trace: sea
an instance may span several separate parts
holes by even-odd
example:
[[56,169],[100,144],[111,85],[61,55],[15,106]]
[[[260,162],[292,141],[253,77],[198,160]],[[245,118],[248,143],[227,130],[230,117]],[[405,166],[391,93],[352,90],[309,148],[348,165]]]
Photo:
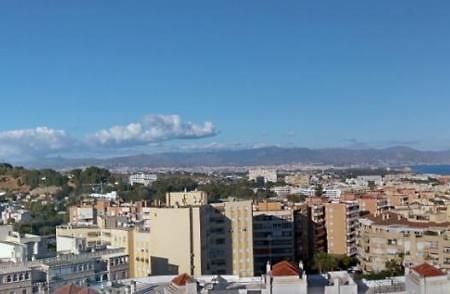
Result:
[[424,174],[429,174],[446,175],[450,175],[450,165],[418,165],[416,166],[411,166],[411,168],[414,172]]

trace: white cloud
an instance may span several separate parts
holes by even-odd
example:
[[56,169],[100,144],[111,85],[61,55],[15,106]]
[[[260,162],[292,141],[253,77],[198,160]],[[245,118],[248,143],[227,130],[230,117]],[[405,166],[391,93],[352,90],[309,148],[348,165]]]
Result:
[[179,115],[165,115],[157,114],[147,116],[139,122],[135,122],[122,126],[114,126],[108,129],[100,130],[91,137],[91,141],[101,146],[118,147],[122,147],[139,146],[153,143],[179,139],[195,139],[213,136],[217,134],[214,124],[208,121],[198,124],[190,122],[183,122]]
[[0,157],[18,157],[27,158],[39,156],[44,156],[48,154],[64,150],[70,147],[74,141],[62,130],[58,130],[45,127],[39,127],[31,129],[10,130],[8,131],[0,132]]
[[101,130],[83,139],[78,139],[69,135],[63,130],[50,128],[46,126],[27,129],[0,131],[0,160],[13,160],[22,161],[59,155],[66,156],[76,155],[78,157],[90,154],[96,155],[132,153],[141,149],[151,147],[155,149],[164,142],[179,139],[195,139],[213,136],[217,134],[215,127],[212,123],[207,121],[200,124],[182,121],[179,115],[149,115],[140,121],[121,126],[114,126],[108,129]]

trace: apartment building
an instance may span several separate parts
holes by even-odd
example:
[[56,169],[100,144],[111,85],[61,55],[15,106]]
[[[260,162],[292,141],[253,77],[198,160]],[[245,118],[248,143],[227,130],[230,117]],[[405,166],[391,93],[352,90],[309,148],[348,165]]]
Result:
[[135,185],[136,184],[140,184],[145,186],[149,186],[158,179],[156,174],[150,174],[140,173],[136,173],[138,174],[133,174],[129,176],[129,182],[131,186]]
[[276,169],[266,169],[258,168],[256,169],[250,169],[249,172],[249,180],[252,181],[258,182],[258,179],[262,179],[264,183],[271,182],[277,183],[278,179],[278,174]]
[[365,213],[363,212],[369,213],[373,215],[378,215],[387,212],[389,209],[388,201],[386,197],[379,195],[374,195],[366,194],[358,197],[355,199],[358,201],[361,212]]
[[325,206],[326,234],[327,232],[327,249],[328,253],[332,254],[354,256],[357,254],[357,234],[359,211],[359,204],[355,201],[345,201],[338,203],[326,203]]
[[82,205],[77,205],[69,207],[69,223],[73,224],[86,225],[93,225],[97,223],[97,211],[93,205],[87,204],[80,204]]
[[197,206],[206,205],[208,202],[208,196],[206,192],[202,191],[186,191],[182,192],[172,192],[166,193],[166,207],[178,207],[193,206]]
[[251,277],[254,275],[253,236],[253,220],[252,201],[232,201],[212,205],[224,214],[227,222],[231,228],[230,240],[231,244],[231,250],[232,274],[244,277]]
[[114,249],[96,252],[79,254],[80,255],[62,255],[58,257],[26,262],[15,264],[0,264],[0,293],[29,293],[52,293],[58,288],[67,284],[74,284],[82,286],[88,286],[105,282],[110,282],[128,278],[128,256],[124,254],[122,249]]
[[17,207],[11,206],[10,207],[6,207],[1,213],[1,219],[3,224],[8,224],[12,222],[16,223],[27,222],[31,221],[32,217],[31,212],[25,209]]
[[358,257],[360,261],[362,269],[366,272],[378,272],[384,270],[386,261],[393,259],[402,259],[405,265],[414,265],[427,262],[445,271],[450,271],[450,223],[417,222],[413,222],[398,214],[391,212],[375,216],[369,215],[360,219],[358,250]]
[[296,260],[301,260],[308,266],[312,265],[314,254],[318,252],[327,252],[327,242],[325,220],[325,204],[327,201],[320,197],[312,197],[306,199],[305,203],[294,205],[295,241]]
[[13,266],[8,266],[0,267],[0,293],[10,294],[11,293],[29,294],[36,293],[33,289],[32,273],[32,269],[24,265],[20,265]]
[[290,207],[285,207],[281,202],[263,202],[255,204],[253,214],[253,239],[254,261],[254,273],[258,275],[265,272],[267,262],[276,263],[285,260],[295,262],[295,255],[294,216],[294,210]]
[[206,252],[203,250],[202,241],[204,242],[204,226],[202,222],[202,207],[180,207],[178,208],[153,208],[150,210],[151,224],[149,237],[151,245],[151,275],[160,275],[186,273],[197,276],[202,274],[202,263],[205,259]]
[[196,276],[203,274],[235,274],[245,276],[253,276],[253,247],[252,206],[251,201],[243,201],[219,203],[212,205],[205,205],[207,198],[204,192],[196,191],[192,192],[172,193],[167,195],[168,203],[174,207],[145,207],[147,227],[121,228],[107,228],[99,226],[85,225],[77,225],[59,226],[56,231],[58,237],[63,238],[73,237],[81,239],[70,244],[86,244],[87,247],[108,246],[125,248],[130,257],[130,276],[135,277],[153,275],[187,273]]

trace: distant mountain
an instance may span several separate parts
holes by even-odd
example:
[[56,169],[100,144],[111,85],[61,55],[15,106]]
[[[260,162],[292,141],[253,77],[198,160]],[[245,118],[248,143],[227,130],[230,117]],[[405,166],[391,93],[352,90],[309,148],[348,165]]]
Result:
[[382,149],[363,149],[359,150],[340,148],[317,149],[299,148],[289,148],[269,147],[253,149],[191,152],[178,152],[136,155],[103,159],[71,159],[59,158],[47,159],[25,164],[25,166],[34,167],[69,168],[96,165],[111,168],[119,168],[123,167],[140,168],[176,167],[181,168],[203,166],[213,167],[222,166],[245,166],[268,165],[297,164],[322,164],[339,166],[354,165],[399,166],[421,164],[450,164],[450,151],[421,151],[401,146]]

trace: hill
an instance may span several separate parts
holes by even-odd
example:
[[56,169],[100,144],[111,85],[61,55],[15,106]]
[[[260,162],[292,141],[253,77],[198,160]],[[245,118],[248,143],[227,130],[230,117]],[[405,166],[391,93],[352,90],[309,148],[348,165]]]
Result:
[[423,164],[450,164],[450,150],[444,151],[421,151],[402,146],[382,149],[365,149],[357,150],[341,148],[318,149],[298,148],[285,148],[273,147],[239,150],[229,150],[194,152],[178,152],[135,155],[105,159],[67,159],[61,158],[41,160],[27,163],[26,166],[35,167],[69,168],[94,165],[109,168],[117,168],[126,167],[141,168],[176,167],[180,168],[204,166],[212,167],[223,166],[248,166],[294,164],[320,164],[340,166],[356,165],[387,166],[403,166]]

